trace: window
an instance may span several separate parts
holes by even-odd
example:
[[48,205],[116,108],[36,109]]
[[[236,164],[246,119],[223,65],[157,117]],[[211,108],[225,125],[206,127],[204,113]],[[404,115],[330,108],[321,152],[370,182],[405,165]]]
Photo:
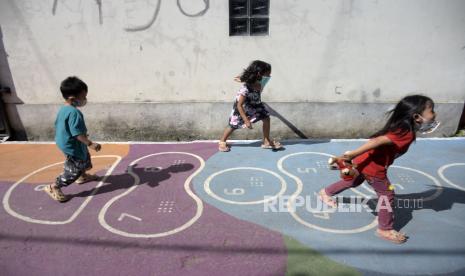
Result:
[[229,0],[229,36],[265,36],[269,34],[269,0]]

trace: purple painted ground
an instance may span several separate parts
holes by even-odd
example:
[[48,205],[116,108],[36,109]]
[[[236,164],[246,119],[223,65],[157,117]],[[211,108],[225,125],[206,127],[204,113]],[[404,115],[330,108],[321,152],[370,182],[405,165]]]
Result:
[[[113,198],[127,191],[134,184],[135,178],[126,172],[128,165],[135,160],[149,154],[172,151],[194,153],[205,160],[217,151],[216,144],[198,143],[194,144],[158,145],[132,145],[130,151],[74,221],[64,225],[45,225],[23,221],[8,214],[4,208],[0,208],[0,265],[1,275],[209,275],[284,275],[286,270],[287,254],[282,236],[257,225],[234,218],[205,203],[202,215],[192,226],[176,234],[159,238],[130,238],[111,233],[100,225],[98,218],[103,206]],[[184,181],[199,168],[200,162],[194,157],[181,154],[151,156],[142,160],[131,170],[141,179],[139,185],[130,193],[113,202],[104,215],[105,220],[113,229],[136,234],[151,234],[169,231],[184,224],[194,216],[197,206],[184,190]],[[35,219],[55,221],[66,220],[80,207],[97,183],[90,183],[79,186],[73,184],[63,192],[76,195],[70,202],[63,204],[52,201],[45,193],[33,190],[37,185],[23,183],[13,190],[9,201],[12,209],[21,214]],[[1,182],[0,195],[4,195],[12,183]],[[123,212],[137,218],[125,217],[119,219]]]

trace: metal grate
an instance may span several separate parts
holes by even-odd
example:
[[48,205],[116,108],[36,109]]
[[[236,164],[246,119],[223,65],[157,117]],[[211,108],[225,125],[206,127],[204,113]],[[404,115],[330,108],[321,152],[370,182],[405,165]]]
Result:
[[230,0],[229,5],[229,15],[231,18],[234,17],[247,17],[248,15],[248,9],[249,5],[248,4],[248,0]]
[[249,26],[249,22],[247,18],[230,18],[230,36],[235,36],[248,35]]
[[264,35],[268,35],[269,23],[269,18],[251,18],[250,21],[250,34],[251,36]]
[[269,22],[270,0],[229,0],[229,36],[264,36],[269,35]]
[[269,16],[269,0],[250,0],[250,15],[251,17],[258,16]]

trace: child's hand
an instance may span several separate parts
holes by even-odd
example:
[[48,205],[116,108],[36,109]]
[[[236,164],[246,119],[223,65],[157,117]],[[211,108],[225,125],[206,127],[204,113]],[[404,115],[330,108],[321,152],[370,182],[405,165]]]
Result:
[[345,160],[350,161],[354,158],[355,158],[355,154],[354,156],[353,152],[349,151],[346,151],[341,158]]
[[246,121],[244,122],[246,127],[249,129],[253,129],[253,127],[250,121]]
[[234,79],[234,81],[239,82],[243,82],[240,80],[240,76],[236,76]]
[[101,150],[101,145],[97,143],[91,143],[93,144],[89,145],[89,147],[97,152]]

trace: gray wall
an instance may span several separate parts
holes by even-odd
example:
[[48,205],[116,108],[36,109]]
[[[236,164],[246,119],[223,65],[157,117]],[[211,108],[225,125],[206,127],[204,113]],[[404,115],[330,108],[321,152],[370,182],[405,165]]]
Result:
[[[30,140],[49,140],[53,138],[53,123],[56,110],[62,101],[58,88],[60,81],[69,75],[77,75],[89,84],[89,105],[82,109],[93,139],[116,140],[148,140],[218,138],[225,126],[238,84],[232,80],[254,58],[270,62],[273,67],[272,78],[264,92],[263,99],[277,114],[272,120],[272,133],[281,138],[299,137],[366,137],[382,125],[386,111],[407,94],[420,93],[430,96],[438,103],[439,119],[443,124],[434,136],[449,136],[456,131],[465,100],[465,1],[458,0],[362,1],[271,0],[270,19],[270,35],[262,37],[228,37],[228,0],[172,0],[158,1],[16,0],[0,0],[0,22],[6,62],[1,63],[0,81],[13,87],[13,95],[4,97],[14,129],[23,127]],[[239,130],[233,138],[256,138],[260,136],[259,123],[253,131]],[[200,12],[198,17],[187,16]]]

